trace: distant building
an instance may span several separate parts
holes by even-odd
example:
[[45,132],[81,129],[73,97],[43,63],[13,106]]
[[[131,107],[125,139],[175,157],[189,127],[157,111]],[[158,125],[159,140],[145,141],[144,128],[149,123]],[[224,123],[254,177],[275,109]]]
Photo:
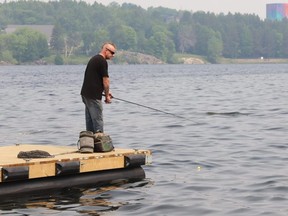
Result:
[[272,4],[266,4],[266,18],[270,20],[280,21],[285,18],[288,18],[288,3],[276,3]]
[[51,38],[52,33],[54,26],[55,25],[7,25],[7,28],[5,30],[6,33],[12,33],[18,29],[23,28],[30,28],[39,32],[43,34],[47,37],[48,42],[48,44]]

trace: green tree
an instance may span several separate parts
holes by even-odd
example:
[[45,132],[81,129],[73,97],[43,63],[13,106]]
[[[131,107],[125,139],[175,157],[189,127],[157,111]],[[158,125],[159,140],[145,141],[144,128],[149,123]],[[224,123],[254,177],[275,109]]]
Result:
[[82,33],[83,49],[83,50],[86,55],[89,55],[91,51],[92,46],[92,42],[93,43],[95,39],[95,35],[94,32],[85,32],[83,33]]
[[283,40],[281,48],[282,57],[287,58],[288,58],[288,39],[287,41],[288,35],[288,19],[286,19],[282,21],[280,27],[283,34]]
[[221,38],[221,36],[219,32],[214,33],[216,34],[211,35],[207,43],[207,59],[212,63],[217,63],[219,59],[222,55],[223,47],[223,42]]
[[238,23],[235,19],[235,16],[230,13],[227,16],[223,17],[221,17],[222,23],[223,21],[222,28],[221,30],[220,30],[223,42],[224,42],[223,47],[223,55],[224,57],[233,58],[237,58],[239,57],[240,49],[239,29],[239,20]]
[[71,56],[74,52],[74,51],[80,47],[81,41],[81,37],[80,33],[76,32],[74,33],[72,33],[64,37],[65,46],[64,51],[66,57],[67,57]]
[[119,25],[121,26],[114,27],[113,34],[111,34],[111,39],[118,47],[118,49],[129,50],[135,50],[137,45],[137,34],[135,30],[132,27],[124,25]]
[[212,37],[213,37],[214,32],[211,28],[204,26],[198,24],[196,27],[196,39],[195,50],[195,54],[206,56],[207,56],[208,52],[207,48],[208,42],[208,40]]
[[9,40],[10,40],[10,44],[9,45],[15,59],[19,62],[28,62],[40,59],[48,55],[49,51],[48,50],[48,44],[47,40],[43,34],[36,31],[32,29],[27,28],[23,28],[18,30],[13,33],[12,34]]
[[173,41],[163,32],[156,32],[148,41],[147,49],[148,48],[149,48],[148,53],[149,53],[163,60],[164,61],[171,61],[172,55],[175,51],[175,47]]
[[64,63],[64,61],[61,55],[59,54],[57,54],[54,59],[54,63],[57,65],[63,65]]
[[13,58],[12,53],[8,48],[9,42],[9,35],[1,34],[0,35],[0,61],[8,62],[13,63],[15,63],[16,60]]
[[91,45],[91,51],[90,55],[93,54],[94,54],[99,51],[104,42],[109,41],[110,41],[110,37],[109,32],[104,28],[102,28],[100,29],[95,32],[94,33],[94,39]]
[[247,58],[252,57],[253,51],[253,44],[252,35],[250,30],[248,26],[246,25],[244,25],[241,29],[239,33],[240,43],[240,57]]
[[55,51],[58,54],[62,53],[64,49],[65,45],[64,38],[64,30],[60,25],[59,23],[56,23],[54,26],[51,37],[50,44],[51,49]]
[[3,60],[3,54],[4,50],[6,50],[5,44],[5,40],[3,36],[3,35],[0,34],[0,60]]
[[176,37],[177,50],[181,52],[182,53],[191,53],[196,43],[196,36],[193,25],[181,25],[178,30]]

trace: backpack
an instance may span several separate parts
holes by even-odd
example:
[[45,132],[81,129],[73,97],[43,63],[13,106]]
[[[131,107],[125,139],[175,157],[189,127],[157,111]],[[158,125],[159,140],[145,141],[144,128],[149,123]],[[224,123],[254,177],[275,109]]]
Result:
[[113,150],[114,148],[111,137],[110,136],[103,133],[97,133],[93,135],[95,136],[94,140],[94,152],[109,152]]
[[93,132],[89,131],[81,131],[79,135],[78,145],[78,149],[79,149],[81,153],[85,153],[102,152],[109,152],[113,150],[114,148],[111,137],[110,136],[103,133],[97,133],[93,134]]

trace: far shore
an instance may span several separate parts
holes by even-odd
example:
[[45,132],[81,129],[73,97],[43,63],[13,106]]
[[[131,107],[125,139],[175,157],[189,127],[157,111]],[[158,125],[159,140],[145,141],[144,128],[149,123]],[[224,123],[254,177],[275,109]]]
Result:
[[[127,65],[131,64],[132,65],[143,64],[150,65],[169,64],[162,61],[153,56],[143,54],[139,53],[125,52],[119,52],[119,54],[116,58],[119,60],[109,62],[112,64]],[[260,57],[262,58],[239,59],[219,58],[217,64],[288,64],[288,58],[284,59],[283,58],[279,59],[275,58],[266,58]],[[185,55],[181,56],[175,56],[176,61],[175,64],[191,65],[208,64],[212,64],[207,61],[204,57],[195,55]],[[5,61],[0,61],[0,66],[9,65],[54,65],[54,58],[49,57],[49,58],[39,60],[32,62],[17,64]],[[63,58],[63,65],[86,65],[90,57],[84,57],[72,56],[74,57]]]

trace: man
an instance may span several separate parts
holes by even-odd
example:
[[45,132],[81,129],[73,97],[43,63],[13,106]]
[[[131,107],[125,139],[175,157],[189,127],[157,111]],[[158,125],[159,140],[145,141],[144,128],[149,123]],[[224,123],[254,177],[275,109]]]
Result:
[[86,68],[85,72],[84,79],[81,91],[82,100],[85,105],[86,130],[94,132],[92,133],[104,132],[103,114],[102,99],[102,93],[105,97],[105,103],[111,103],[112,95],[109,89],[110,83],[108,72],[108,65],[107,60],[112,59],[116,51],[116,47],[114,43],[106,42],[102,47],[100,53],[92,57],[89,61]]

